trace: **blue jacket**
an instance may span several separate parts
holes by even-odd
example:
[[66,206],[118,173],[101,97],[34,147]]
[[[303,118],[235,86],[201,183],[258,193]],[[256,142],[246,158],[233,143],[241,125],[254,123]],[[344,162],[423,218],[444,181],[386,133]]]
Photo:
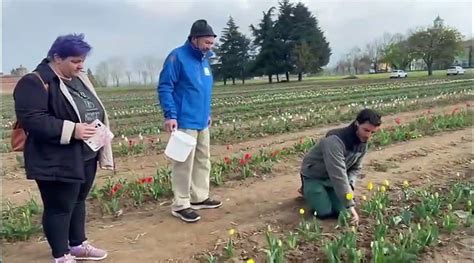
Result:
[[165,119],[176,119],[178,123],[178,128],[187,129],[202,130],[208,127],[208,122],[211,112],[211,99],[213,83],[213,78],[208,60],[211,51],[205,55],[199,50],[194,48],[188,40],[184,45],[175,49],[169,54],[164,63],[163,68],[160,74],[157,90],[160,104],[163,110]]

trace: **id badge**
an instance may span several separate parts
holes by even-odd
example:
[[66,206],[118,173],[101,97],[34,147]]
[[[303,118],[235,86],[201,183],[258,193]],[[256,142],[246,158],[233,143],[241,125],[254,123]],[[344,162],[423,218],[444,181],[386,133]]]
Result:
[[211,73],[208,67],[204,67],[204,73],[206,76],[210,76],[211,74]]

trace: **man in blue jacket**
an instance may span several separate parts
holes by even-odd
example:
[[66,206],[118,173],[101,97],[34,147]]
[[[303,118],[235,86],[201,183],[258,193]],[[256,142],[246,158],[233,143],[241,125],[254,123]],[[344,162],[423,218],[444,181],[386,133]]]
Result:
[[185,162],[174,162],[172,173],[172,187],[174,198],[172,209],[172,214],[186,222],[197,222],[200,218],[199,214],[194,210],[216,208],[221,206],[222,202],[209,198],[210,158],[210,142],[209,127],[211,120],[211,101],[213,82],[213,77],[208,59],[212,53],[211,49],[216,36],[207,21],[201,19],[193,23],[188,39],[184,45],[173,50],[166,59],[159,77],[158,90],[159,102],[164,113],[165,123],[165,128],[169,133],[178,129],[196,138],[197,144],[195,148],[190,154]]

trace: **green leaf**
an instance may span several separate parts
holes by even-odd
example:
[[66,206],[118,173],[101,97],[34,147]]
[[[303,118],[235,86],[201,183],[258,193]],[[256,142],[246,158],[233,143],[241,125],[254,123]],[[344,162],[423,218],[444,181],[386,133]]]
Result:
[[392,218],[392,222],[394,226],[398,225],[399,223],[403,221],[403,220],[402,216],[396,216]]

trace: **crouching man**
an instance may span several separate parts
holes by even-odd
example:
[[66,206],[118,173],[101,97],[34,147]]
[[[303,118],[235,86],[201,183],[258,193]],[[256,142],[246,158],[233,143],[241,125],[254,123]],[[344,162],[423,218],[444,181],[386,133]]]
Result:
[[300,190],[311,211],[315,213],[317,217],[321,219],[330,218],[337,218],[339,212],[345,209],[349,210],[351,214],[351,220],[353,224],[357,224],[359,219],[355,206],[354,200],[352,200],[355,182],[357,178],[360,174],[362,161],[367,151],[367,144],[372,135],[378,130],[381,124],[381,116],[376,112],[370,109],[364,109],[358,113],[357,117],[349,126],[329,131],[325,137],[307,153],[302,162],[301,171],[302,186]]

